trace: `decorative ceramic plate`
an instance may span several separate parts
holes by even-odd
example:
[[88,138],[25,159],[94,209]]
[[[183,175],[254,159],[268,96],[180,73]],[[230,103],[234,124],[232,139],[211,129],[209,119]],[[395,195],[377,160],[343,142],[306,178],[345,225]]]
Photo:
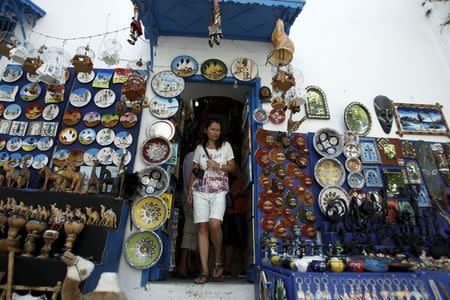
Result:
[[59,134],[59,141],[64,145],[69,145],[73,143],[77,140],[78,136],[78,133],[76,129],[72,127],[66,127],[68,128],[64,128]]
[[102,125],[108,128],[112,128],[116,126],[119,122],[120,118],[119,115],[115,114],[106,114],[101,117],[101,121]]
[[121,131],[116,134],[114,140],[114,144],[117,148],[121,148],[123,149],[128,148],[132,143],[133,139],[132,135],[129,132],[125,131]]
[[343,134],[342,136],[344,144],[350,144],[348,143],[357,144],[359,143],[359,136],[354,133],[354,132],[350,130],[346,130]]
[[33,161],[32,166],[35,169],[40,169],[47,165],[49,160],[47,156],[44,154],[39,154],[35,156]]
[[132,157],[131,152],[125,149],[119,149],[115,151],[112,157],[114,165],[119,166],[120,166],[122,158],[123,157],[125,157],[123,162],[125,166],[129,164],[131,160]]
[[19,65],[13,65],[9,64],[5,69],[3,72],[2,77],[1,79],[5,82],[14,82],[18,80],[22,75],[23,74],[23,70],[21,66]]
[[162,198],[155,196],[149,196],[134,202],[132,208],[132,220],[135,226],[141,230],[155,230],[159,228],[163,225],[167,218],[168,210],[166,202]]
[[41,86],[37,83],[28,83],[22,87],[19,94],[20,94],[20,98],[25,101],[32,101],[38,98],[42,91]]
[[41,151],[46,151],[50,149],[53,145],[54,142],[52,138],[47,136],[45,137],[40,138],[37,144],[37,148]]
[[232,64],[231,69],[233,76],[237,79],[243,81],[248,81],[252,80],[257,76],[258,72],[258,68],[255,62],[252,60],[248,58],[240,58],[235,60]]
[[[342,217],[348,210],[350,202],[350,199],[348,194],[344,189],[339,186],[330,186],[321,190],[318,199],[319,208],[324,215],[327,215],[327,208],[330,203],[334,203],[337,204],[333,206],[332,210]],[[341,205],[344,204],[346,205]]]
[[269,114],[269,120],[274,124],[281,124],[285,119],[285,115],[284,111],[280,109],[274,109],[276,108],[272,109],[270,113]]
[[69,98],[70,103],[75,107],[83,107],[87,105],[91,99],[91,93],[88,89],[84,88],[80,88],[73,90],[70,95]]
[[137,115],[135,113],[131,112],[127,112],[121,116],[120,119],[121,126],[128,129],[133,127],[136,126],[138,119]]
[[59,112],[59,107],[55,104],[50,104],[45,107],[43,111],[42,116],[46,121],[50,121],[54,119],[58,116]]
[[131,234],[127,239],[124,245],[124,249],[123,250],[126,261],[132,266],[138,269],[146,269],[151,267],[156,264],[159,260],[163,252],[163,248],[161,240],[157,234],[151,231],[139,231]]
[[266,111],[262,108],[258,108],[253,111],[252,116],[255,121],[256,122],[262,124],[266,123],[269,121],[269,117],[267,111]]
[[371,128],[372,124],[371,117],[369,111],[362,103],[356,102],[351,102],[346,108],[344,114],[345,123],[348,129],[354,132],[355,134],[364,136],[368,134]]
[[25,109],[25,115],[28,119],[33,120],[37,119],[38,118],[42,115],[43,109],[41,105],[37,103],[31,103],[33,104],[29,104]]
[[63,115],[63,123],[68,126],[72,126],[77,125],[81,118],[81,114],[79,110],[74,109],[70,109],[66,111],[65,111]]
[[329,157],[331,158],[339,156],[342,152],[343,148],[343,142],[340,134],[336,130],[329,128],[322,128],[315,133],[313,139],[313,144],[315,149],[317,153],[325,157]]
[[60,149],[56,151],[53,156],[53,162],[56,166],[61,167],[63,163],[67,160],[70,154],[70,152],[66,149]]
[[36,83],[40,81],[39,78],[41,77],[37,74],[33,75],[30,75],[28,72],[26,76],[27,78],[27,80],[33,83]]
[[362,162],[357,158],[348,158],[345,162],[345,166],[348,171],[351,172],[360,172],[362,169]]
[[74,162],[75,166],[78,167],[84,164],[83,158],[84,154],[84,150],[79,149],[75,149],[70,152],[68,159]]
[[220,60],[216,59],[207,59],[201,66],[201,72],[203,76],[207,79],[215,81],[221,80],[225,78],[227,74],[228,70],[225,64],[225,63]]
[[95,77],[95,72],[93,71],[89,72],[91,73],[81,72],[77,74],[77,78],[80,83],[88,83],[92,81]]
[[12,153],[9,157],[9,162],[10,166],[14,168],[18,167],[21,163],[23,158],[21,154],[19,153]]
[[98,160],[97,156],[99,151],[97,148],[91,148],[84,152],[83,156],[83,160],[86,165],[90,166],[94,166],[94,162]]
[[81,144],[85,145],[89,145],[93,143],[96,139],[96,133],[93,129],[89,128],[85,128],[87,129],[83,129],[79,134],[78,139]]
[[102,89],[96,93],[94,97],[94,102],[98,107],[102,108],[106,108],[110,106],[114,103],[116,96],[114,92],[110,89]]
[[181,55],[174,58],[171,63],[171,68],[172,72],[178,76],[183,77],[189,77],[193,75],[197,72],[198,68],[199,67],[197,62],[193,57],[185,55]]
[[22,145],[22,139],[19,137],[11,137],[6,144],[6,149],[11,152],[14,152],[20,149]]
[[142,170],[138,173],[139,179],[145,193],[150,196],[159,196],[166,191],[170,183],[170,178],[166,171],[162,168],[158,166],[153,166],[155,167],[150,167]]
[[22,110],[21,106],[17,104],[9,104],[5,109],[3,114],[3,118],[7,120],[13,120],[15,119],[21,114]]
[[106,146],[111,144],[112,143],[113,143],[115,136],[115,134],[113,130],[109,128],[103,128],[97,133],[96,138],[97,143],[102,146]]
[[98,125],[100,123],[101,119],[101,114],[96,111],[91,111],[84,115],[83,120],[84,125],[87,127],[94,127]]
[[343,153],[346,158],[358,158],[360,155],[360,149],[358,145],[359,144],[348,143],[350,144],[345,144],[343,148]]
[[22,149],[25,151],[30,151],[34,150],[37,146],[38,141],[37,140],[35,137],[27,137],[23,140],[22,145]]
[[183,92],[185,85],[184,79],[181,77],[176,75],[170,71],[163,71],[158,73],[152,78],[151,85],[154,92],[158,95],[162,97],[168,98],[172,98],[178,96]]
[[319,160],[316,164],[314,169],[315,177],[317,181],[322,187],[335,186],[340,186],[344,183],[346,174],[343,166],[337,159],[333,158],[328,158],[324,157]]
[[177,112],[179,108],[179,104],[177,99],[175,98],[165,98],[157,96],[155,96],[150,102],[149,110],[155,117],[159,118],[164,119],[168,118],[172,116]]
[[354,173],[349,173],[349,174],[347,178],[347,182],[350,187],[353,188],[359,189],[364,187],[365,183],[364,175],[360,172],[352,172]]
[[158,120],[149,125],[147,132],[147,137],[158,137],[158,136],[166,138],[167,140],[171,140],[173,137],[175,133],[175,128],[172,122],[168,120]]
[[172,152],[172,148],[170,142],[166,139],[162,137],[153,137],[146,140],[142,146],[141,150],[141,154],[143,158],[146,163],[153,166],[162,164],[168,160],[171,156]]
[[109,165],[113,163],[113,159],[114,149],[110,147],[106,147],[101,149],[100,150],[97,154],[97,158],[100,163],[104,165]]

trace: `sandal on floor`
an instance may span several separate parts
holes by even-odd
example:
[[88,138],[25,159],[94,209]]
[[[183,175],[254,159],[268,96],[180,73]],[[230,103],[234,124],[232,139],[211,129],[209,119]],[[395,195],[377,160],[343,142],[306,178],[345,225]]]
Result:
[[206,273],[202,272],[194,281],[195,284],[203,284],[209,281],[209,275]]
[[222,277],[223,273],[223,263],[221,262],[216,262],[214,265],[213,278],[216,279],[220,279]]

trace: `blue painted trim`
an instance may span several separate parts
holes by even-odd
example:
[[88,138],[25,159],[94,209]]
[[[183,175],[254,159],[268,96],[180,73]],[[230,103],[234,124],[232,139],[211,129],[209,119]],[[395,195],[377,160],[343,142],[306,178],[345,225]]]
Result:
[[25,6],[30,9],[36,14],[40,17],[42,17],[47,14],[46,13],[45,11],[33,2],[29,0],[17,0],[20,2]]

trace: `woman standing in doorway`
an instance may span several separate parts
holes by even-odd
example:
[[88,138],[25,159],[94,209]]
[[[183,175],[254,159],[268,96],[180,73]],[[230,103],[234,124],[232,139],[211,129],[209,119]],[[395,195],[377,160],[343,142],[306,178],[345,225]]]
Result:
[[[194,218],[194,223],[198,224],[198,239],[202,273],[195,279],[194,283],[198,284],[202,284],[208,281],[209,277],[208,263],[209,239],[211,235],[211,241],[215,249],[213,278],[217,279],[221,277],[223,272],[222,253],[222,245],[223,235],[221,225],[226,207],[226,203],[225,196],[229,189],[227,173],[233,172],[235,168],[234,155],[230,144],[224,141],[222,133],[222,126],[219,120],[210,119],[206,123],[201,144],[198,145],[195,151],[193,161],[193,173],[191,177],[189,186],[191,187],[187,198],[188,204],[193,204]],[[199,169],[204,170],[199,172]]]

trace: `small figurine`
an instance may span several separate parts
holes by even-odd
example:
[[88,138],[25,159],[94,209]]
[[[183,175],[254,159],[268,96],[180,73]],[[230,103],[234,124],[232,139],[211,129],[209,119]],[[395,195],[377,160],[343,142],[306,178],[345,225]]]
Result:
[[219,2],[218,0],[214,0],[214,12],[209,24],[208,27],[209,38],[208,43],[210,47],[214,47],[213,46],[215,42],[217,45],[220,45],[220,41],[222,37],[223,38],[221,22],[221,15],[219,6]]
[[135,45],[135,43],[137,40],[137,38],[143,34],[141,22],[139,16],[139,8],[135,3],[134,6],[134,12],[130,26],[130,36],[127,40],[131,45]]
[[13,186],[17,178],[16,170],[10,164],[10,160],[8,160],[3,166],[4,170],[6,174],[5,176],[6,180],[7,187],[9,188]]
[[88,218],[85,224],[98,225],[100,221],[100,217],[97,211],[93,210],[92,207],[85,207],[86,214]]
[[16,187],[19,189],[27,185],[30,177],[30,172],[28,168],[27,162],[30,158],[27,156],[23,158],[22,164],[22,168],[16,178]]
[[117,224],[117,219],[116,215],[112,209],[111,208],[107,210],[106,210],[105,206],[101,205],[100,204],[101,210],[101,214],[100,212],[101,218],[99,225],[108,228],[116,228]]
[[88,182],[87,193],[89,193],[92,187],[94,188],[94,192],[95,194],[99,194],[100,192],[100,186],[101,184],[99,178],[97,177],[96,170],[99,163],[98,159],[94,159],[93,161],[93,165],[90,177]]
[[87,219],[86,214],[82,213],[80,208],[76,208],[75,211],[74,215],[76,216],[81,223],[86,224]]
[[124,164],[125,156],[124,154],[121,158],[119,166],[118,177],[118,191],[117,196],[118,198],[122,198],[124,193],[124,185],[126,173],[126,169]]
[[59,171],[58,171],[57,175],[61,175],[71,183],[69,190],[75,193],[80,193],[81,185],[82,182],[84,178],[84,174],[75,171],[75,164],[70,160],[66,160]]

